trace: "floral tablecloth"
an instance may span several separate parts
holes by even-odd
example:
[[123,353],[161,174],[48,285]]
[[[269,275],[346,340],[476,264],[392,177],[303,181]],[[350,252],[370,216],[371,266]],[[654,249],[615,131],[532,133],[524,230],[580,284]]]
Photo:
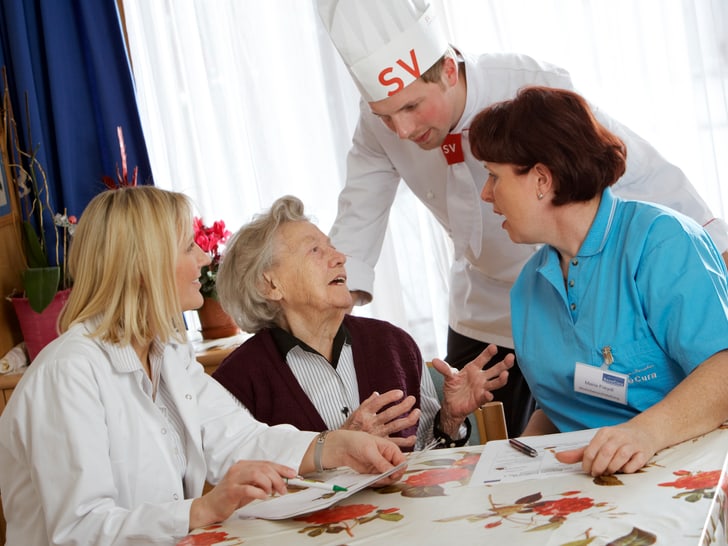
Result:
[[254,545],[307,544],[313,546],[349,544],[440,544],[455,543],[459,546],[474,544],[559,546],[640,545],[727,545],[728,485],[726,458],[728,451],[728,426],[709,434],[662,451],[640,473],[597,478],[581,474],[469,487],[468,483],[483,446],[433,451],[417,464],[411,465],[400,483],[383,488],[364,490],[327,509],[288,520],[270,521],[232,517],[222,524],[199,529],[181,541],[180,546],[205,545]]

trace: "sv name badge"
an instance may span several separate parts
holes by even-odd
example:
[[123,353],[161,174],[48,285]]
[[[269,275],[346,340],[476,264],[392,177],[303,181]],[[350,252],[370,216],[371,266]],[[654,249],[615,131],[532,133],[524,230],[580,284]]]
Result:
[[451,165],[464,162],[464,153],[462,143],[462,133],[451,133],[446,136],[441,147],[443,153],[448,164]]
[[577,392],[623,404],[627,404],[627,395],[628,375],[612,371],[607,368],[593,366],[578,362],[575,364],[574,385],[574,390]]

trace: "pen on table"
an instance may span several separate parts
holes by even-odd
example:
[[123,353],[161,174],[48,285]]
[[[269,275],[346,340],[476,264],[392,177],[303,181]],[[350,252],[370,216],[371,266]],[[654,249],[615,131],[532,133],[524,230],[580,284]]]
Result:
[[314,488],[336,492],[344,491],[342,492],[348,491],[348,489],[344,487],[337,485],[326,483],[313,481],[304,479],[305,478],[286,478],[285,480],[288,485],[310,488]]
[[538,456],[537,450],[515,439],[509,439],[509,443],[512,447],[521,452],[529,456],[534,457]]

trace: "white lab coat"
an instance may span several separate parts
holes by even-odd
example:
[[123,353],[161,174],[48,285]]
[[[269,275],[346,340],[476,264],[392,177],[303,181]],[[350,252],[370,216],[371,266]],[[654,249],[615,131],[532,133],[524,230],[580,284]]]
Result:
[[[390,211],[401,178],[452,237],[452,226],[463,218],[448,218],[447,164],[440,149],[425,151],[409,140],[401,140],[372,114],[367,104],[361,101],[359,121],[347,159],[347,181],[339,197],[338,215],[330,233],[333,244],[347,256],[348,287],[353,290],[373,291],[374,267],[379,257]],[[502,228],[502,218],[492,213],[492,205],[477,199],[473,206],[478,207],[483,223],[482,248],[478,258],[468,249],[462,258],[454,260],[451,271],[449,323],[454,331],[471,338],[512,348],[509,294],[512,285],[524,264],[537,249],[537,245],[514,244]],[[626,142],[628,150],[627,172],[613,188],[614,193],[623,197],[662,203],[692,217],[707,229],[722,252],[728,249],[728,234],[725,223],[716,219],[681,171],[661,157],[653,147],[628,129],[595,108],[598,119]],[[472,157],[467,139],[467,129],[473,117],[489,104],[514,97],[518,89],[529,84],[574,89],[569,74],[564,70],[521,55],[499,54],[464,58],[467,77],[467,98],[463,116],[452,132],[465,130],[463,140],[466,163],[472,173],[479,196],[487,177],[484,165]]]
[[288,426],[270,427],[254,420],[215,380],[205,374],[190,345],[168,344],[164,353],[161,376],[170,391],[183,423],[187,466],[183,481],[165,443],[165,424],[151,398],[142,391],[143,371],[136,358],[136,365],[130,365],[129,348],[121,348],[86,337],[86,326],[78,324],[44,349],[24,374],[0,419],[0,487],[7,524],[7,545],[30,546],[52,544],[98,545],[117,544],[173,544],[188,533],[191,500],[201,495],[205,479],[216,484],[231,464],[240,459],[268,459],[297,468],[315,433],[298,431]]

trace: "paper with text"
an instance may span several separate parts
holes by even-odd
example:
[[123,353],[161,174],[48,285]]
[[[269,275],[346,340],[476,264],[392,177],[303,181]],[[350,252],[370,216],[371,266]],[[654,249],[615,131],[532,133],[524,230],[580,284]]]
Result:
[[515,449],[505,440],[488,441],[485,445],[470,481],[470,486],[479,486],[485,483],[508,482],[578,473],[582,472],[581,463],[571,464],[565,464],[558,461],[555,457],[555,452],[573,449],[587,445],[596,432],[596,429],[539,436],[532,436],[520,438],[525,444],[536,449],[538,453],[538,457],[531,457]]

